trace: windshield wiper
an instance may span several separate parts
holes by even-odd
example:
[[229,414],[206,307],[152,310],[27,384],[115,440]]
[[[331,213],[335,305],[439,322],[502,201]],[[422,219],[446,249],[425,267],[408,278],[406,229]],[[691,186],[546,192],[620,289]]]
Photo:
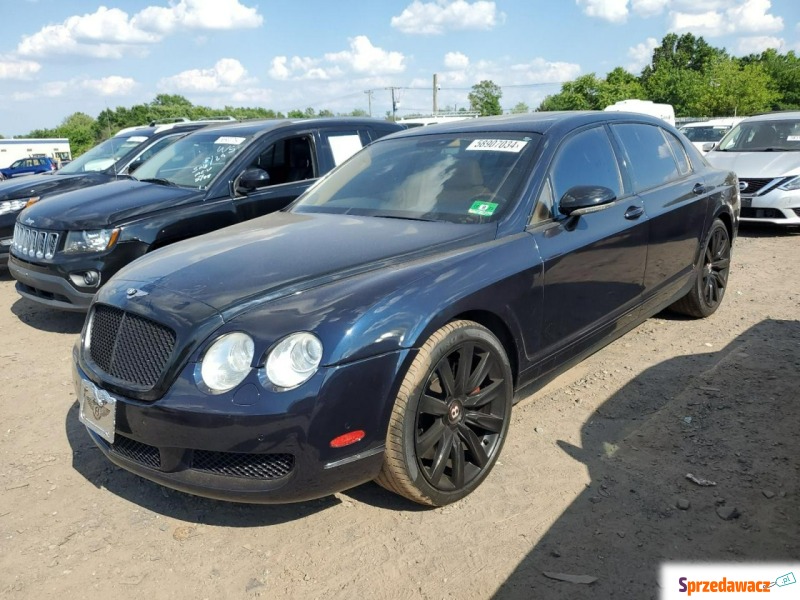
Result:
[[167,179],[163,178],[146,178],[144,179],[139,179],[138,181],[157,184],[161,185],[178,187],[179,185]]
[[444,222],[440,219],[435,219],[422,217],[402,216],[382,214],[374,214],[368,216],[383,218],[405,220],[421,221],[428,222]]

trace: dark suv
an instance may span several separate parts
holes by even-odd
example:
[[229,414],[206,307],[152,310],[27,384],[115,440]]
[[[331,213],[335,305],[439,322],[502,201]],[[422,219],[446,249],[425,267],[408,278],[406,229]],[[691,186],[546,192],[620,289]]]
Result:
[[160,150],[187,133],[209,125],[208,122],[185,122],[168,125],[135,127],[122,130],[116,135],[89,150],[57,171],[53,171],[12,181],[0,182],[0,268],[8,263],[8,253],[12,240],[14,225],[18,213],[28,205],[57,194],[110,182],[121,177],[126,178],[129,171]]
[[69,192],[28,207],[18,216],[8,265],[20,295],[53,308],[85,312],[98,288],[122,267],[153,249],[284,208],[304,191],[317,179],[373,140],[403,129],[399,124],[371,119],[328,118],[318,119],[256,121],[204,128],[180,139],[140,166],[132,177],[101,186]]

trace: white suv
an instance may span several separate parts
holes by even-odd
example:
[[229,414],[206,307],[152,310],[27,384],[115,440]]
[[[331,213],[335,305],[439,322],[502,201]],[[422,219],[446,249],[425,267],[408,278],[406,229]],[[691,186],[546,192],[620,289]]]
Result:
[[778,225],[800,226],[800,112],[779,112],[745,118],[723,138],[716,147],[704,156],[715,167],[734,171],[738,175],[741,198],[741,221],[767,223]]

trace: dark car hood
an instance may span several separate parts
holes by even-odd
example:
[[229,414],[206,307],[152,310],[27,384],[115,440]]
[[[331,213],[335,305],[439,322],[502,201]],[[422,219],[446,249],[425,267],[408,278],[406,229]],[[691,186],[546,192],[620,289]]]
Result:
[[192,189],[140,182],[135,180],[121,180],[60,194],[43,202],[32,205],[20,214],[19,221],[32,226],[45,229],[66,230],[98,229],[113,225],[120,225],[125,221],[144,214],[180,205],[202,197],[202,192]]
[[63,174],[59,172],[49,172],[40,174],[11,179],[0,183],[0,201],[34,197],[46,197],[52,195],[111,181],[113,176],[98,172],[69,174]]
[[269,215],[164,248],[142,258],[119,272],[112,281],[124,280],[136,284],[151,283],[189,297],[223,311],[246,299],[257,301],[278,297],[341,279],[347,276],[479,242],[494,239],[496,225],[468,225],[328,214],[273,213]]

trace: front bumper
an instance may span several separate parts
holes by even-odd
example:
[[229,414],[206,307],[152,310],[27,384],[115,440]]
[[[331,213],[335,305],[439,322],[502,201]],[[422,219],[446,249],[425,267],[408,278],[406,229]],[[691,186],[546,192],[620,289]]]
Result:
[[[187,366],[165,396],[153,402],[143,402],[112,393],[116,401],[116,424],[113,444],[87,430],[104,455],[116,465],[162,485],[188,493],[223,500],[252,503],[281,503],[310,500],[341,491],[374,479],[382,466],[386,431],[395,393],[394,381],[412,351],[404,350],[337,367],[324,368],[298,389],[278,393],[266,391],[249,378],[229,394],[209,397],[198,390],[192,380],[193,363]],[[361,441],[344,448],[331,448],[329,441],[345,432],[361,429],[367,433]],[[77,346],[73,353],[73,378],[77,390],[90,378],[77,362]]]
[[72,312],[87,312],[96,291],[86,292],[79,291],[62,275],[52,272],[48,267],[22,262],[12,255],[8,259],[8,267],[11,274],[17,281],[16,290],[23,297],[46,306]]
[[763,195],[741,195],[742,209],[740,218],[742,222],[771,224],[775,225],[794,226],[800,225],[800,190],[787,191],[777,188],[773,188]]

